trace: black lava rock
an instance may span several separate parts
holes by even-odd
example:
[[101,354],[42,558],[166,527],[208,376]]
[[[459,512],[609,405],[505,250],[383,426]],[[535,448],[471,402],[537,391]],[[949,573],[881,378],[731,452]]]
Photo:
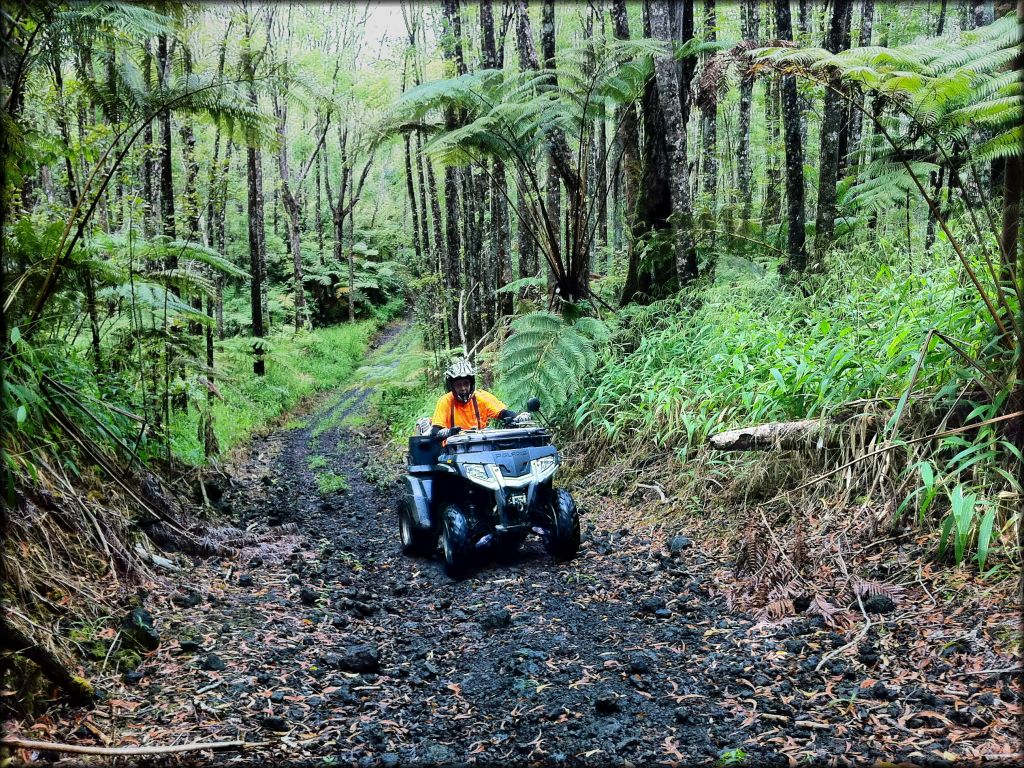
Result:
[[242,587],[250,587],[254,586],[254,580],[252,576],[248,574],[244,574],[238,577],[238,585]]
[[648,597],[643,600],[640,605],[640,610],[644,613],[655,614],[657,611],[665,608],[665,601],[656,597]]
[[221,671],[225,669],[227,665],[218,655],[212,653],[207,655],[200,668],[207,671]]
[[182,592],[178,592],[173,595],[171,600],[174,605],[185,608],[191,608],[199,605],[204,601],[202,596],[197,590],[189,589]]
[[136,670],[132,670],[125,673],[123,677],[125,684],[132,685],[139,683],[144,677],[144,673]]
[[314,605],[318,596],[315,591],[307,587],[304,587],[300,590],[299,597],[302,603],[306,605]]
[[122,621],[122,633],[131,642],[147,651],[153,651],[159,647],[161,640],[159,633],[155,630],[153,616],[142,607],[133,609]]
[[892,612],[895,608],[895,604],[889,597],[882,595],[873,595],[863,602],[864,608],[866,612],[883,614]]
[[286,695],[284,691],[277,690],[273,692],[270,697],[270,701],[273,703],[280,703],[284,702]]
[[378,612],[379,608],[378,606],[370,603],[359,601],[352,601],[352,608],[360,615],[364,617],[370,616]]
[[881,681],[877,681],[871,688],[871,695],[876,699],[886,701],[891,701],[894,697],[893,692]]
[[278,716],[269,716],[260,718],[260,722],[263,728],[269,731],[277,733],[286,733],[289,729],[287,721],[283,718]]
[[673,553],[678,553],[690,548],[692,545],[692,540],[685,536],[679,535],[672,538],[669,543],[669,551]]
[[601,694],[595,699],[594,704],[595,711],[599,714],[612,714],[620,711],[621,707],[617,696],[612,692],[608,691]]
[[872,643],[867,642],[859,644],[857,657],[860,662],[866,666],[874,666],[878,662],[880,657],[876,648]]
[[630,658],[629,665],[630,672],[637,674],[648,674],[651,670],[651,666],[649,658],[642,654],[635,654]]
[[338,657],[337,668],[342,671],[360,673],[377,673],[380,668],[380,656],[377,648],[370,645],[361,645],[348,648]]
[[510,612],[504,608],[498,608],[485,612],[478,620],[479,624],[485,629],[500,629],[510,627],[512,619]]
[[266,685],[270,683],[273,678],[269,673],[265,672],[261,672],[256,675],[256,682],[261,685]]
[[191,639],[179,640],[179,648],[182,653],[194,653],[200,649],[200,644],[198,641]]

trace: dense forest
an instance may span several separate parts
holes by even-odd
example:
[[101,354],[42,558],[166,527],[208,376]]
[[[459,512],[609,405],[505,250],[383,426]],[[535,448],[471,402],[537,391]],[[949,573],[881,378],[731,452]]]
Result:
[[[577,562],[549,574],[559,588],[598,579],[617,537],[646,535],[622,570],[627,583],[686,555],[695,539],[707,560],[689,567],[707,594],[755,627],[808,623],[836,637],[800,674],[828,675],[833,661],[857,657],[860,693],[898,704],[893,732],[875,720],[877,751],[858,752],[873,736],[814,723],[793,744],[754,731],[733,743],[676,714],[664,745],[593,730],[541,749],[545,723],[522,728],[534,751],[466,738],[447,753],[405,753],[409,732],[362,742],[344,757],[442,764],[470,755],[535,764],[742,762],[749,756],[809,759],[852,748],[856,756],[961,759],[1006,756],[1020,704],[1020,627],[1006,628],[1020,594],[1024,441],[1024,251],[1019,223],[1024,155],[1023,2],[1004,0],[667,0],[207,3],[4,2],[0,59],[0,449],[3,453],[2,711],[17,728],[105,749],[73,715],[163,657],[136,634],[183,601],[152,597],[216,574],[227,585],[261,563],[312,578],[272,547],[305,537],[324,563],[352,531],[306,526],[340,497],[353,511],[381,507],[382,544],[331,560],[345,575],[313,570],[323,591],[350,586],[349,604],[367,605],[360,579],[396,546],[391,506],[416,418],[431,415],[452,360],[470,359],[484,387],[517,411],[536,395],[588,527]],[[877,613],[928,603],[908,623],[938,628],[921,685],[953,696],[949,712],[886,690],[903,672],[871,670],[864,643],[916,644]],[[308,454],[272,481],[264,442],[292,431]],[[293,514],[262,509],[307,475],[317,502]],[[598,715],[627,716],[622,692],[595,696]],[[364,719],[375,684],[373,674],[344,704]],[[920,747],[916,737],[941,720],[956,738]],[[787,703],[767,724],[817,719]],[[473,601],[438,573],[428,588]],[[386,608],[356,617],[356,628],[391,615]],[[639,581],[625,603],[646,605]],[[135,730],[128,748],[157,742]]]

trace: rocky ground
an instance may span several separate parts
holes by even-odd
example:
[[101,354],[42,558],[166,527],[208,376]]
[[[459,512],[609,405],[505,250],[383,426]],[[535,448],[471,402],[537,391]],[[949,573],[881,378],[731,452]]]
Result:
[[[816,619],[761,620],[730,610],[723,596],[730,571],[727,558],[692,533],[624,524],[620,504],[588,498],[582,488],[584,537],[577,559],[554,563],[532,539],[513,562],[483,562],[461,582],[450,579],[437,558],[413,559],[400,553],[395,511],[398,465],[387,460],[382,438],[364,425],[369,386],[358,386],[321,402],[301,421],[254,443],[215,503],[250,535],[234,557],[190,558],[188,569],[151,584],[144,600],[162,642],[136,670],[92,669],[107,698],[92,711],[55,707],[36,721],[5,724],[23,738],[112,746],[243,740],[256,747],[151,758],[160,764],[415,765],[757,765],[886,760],[936,764],[1020,752],[1015,727],[1021,708],[1011,649],[1020,624],[1012,611],[976,615],[954,596],[911,589],[895,604],[878,601],[866,633],[862,621],[840,633]],[[58,755],[21,750],[23,760],[53,760]],[[385,349],[403,342],[393,335],[382,342]]]

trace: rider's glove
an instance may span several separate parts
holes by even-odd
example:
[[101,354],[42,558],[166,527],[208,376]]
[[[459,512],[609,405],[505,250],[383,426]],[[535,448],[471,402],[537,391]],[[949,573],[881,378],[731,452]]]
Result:
[[532,415],[528,412],[523,412],[518,415],[512,419],[512,425],[517,426],[524,426],[532,424]]
[[437,433],[437,437],[442,440],[445,440],[457,434],[461,431],[461,427],[455,426],[446,429],[442,429]]

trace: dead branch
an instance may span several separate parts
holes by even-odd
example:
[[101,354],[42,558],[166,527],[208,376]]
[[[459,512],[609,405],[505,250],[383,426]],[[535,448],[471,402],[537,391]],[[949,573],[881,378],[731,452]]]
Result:
[[20,739],[15,737],[2,737],[0,741],[2,745],[18,748],[45,751],[112,756],[147,755],[178,753],[182,752],[231,748],[241,748],[265,746],[267,742],[226,741],[214,742],[201,742],[188,744],[142,747],[102,747],[64,744]]

